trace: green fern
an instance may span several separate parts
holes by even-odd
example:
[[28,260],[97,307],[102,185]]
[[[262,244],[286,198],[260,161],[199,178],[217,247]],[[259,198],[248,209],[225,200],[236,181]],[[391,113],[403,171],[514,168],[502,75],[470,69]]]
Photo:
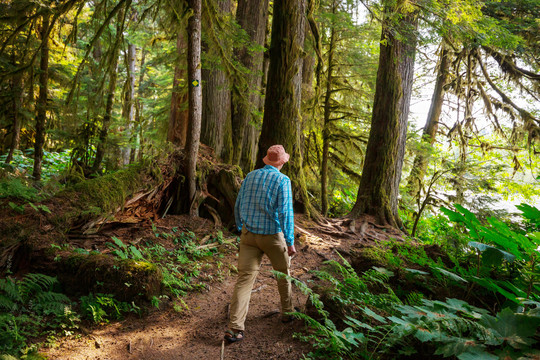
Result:
[[28,338],[42,335],[45,330],[59,328],[68,331],[76,327],[77,316],[70,311],[71,300],[63,294],[54,291],[59,284],[56,278],[41,274],[27,274],[23,279],[19,280],[8,278],[0,280],[0,329],[0,353],[17,354],[28,346],[26,342]]

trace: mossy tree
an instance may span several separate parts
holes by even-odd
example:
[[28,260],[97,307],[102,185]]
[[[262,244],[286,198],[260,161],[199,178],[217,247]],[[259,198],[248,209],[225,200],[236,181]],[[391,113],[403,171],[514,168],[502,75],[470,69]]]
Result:
[[355,218],[365,214],[373,216],[379,224],[401,228],[402,224],[397,211],[399,185],[404,158],[407,124],[412,86],[416,43],[417,11],[411,4],[405,1],[383,1],[384,7],[379,62],[371,127],[361,179],[356,202],[348,216]]
[[281,143],[290,154],[291,158],[284,172],[290,176],[294,192],[300,196],[296,199],[302,201],[306,212],[311,212],[302,164],[303,158],[301,143],[302,129],[302,120],[300,114],[301,88],[302,78],[302,47],[304,43],[306,2],[302,0],[287,1],[283,0],[274,1],[270,54],[270,60],[265,101],[263,123],[259,142],[256,168],[264,166],[262,160],[270,146]]

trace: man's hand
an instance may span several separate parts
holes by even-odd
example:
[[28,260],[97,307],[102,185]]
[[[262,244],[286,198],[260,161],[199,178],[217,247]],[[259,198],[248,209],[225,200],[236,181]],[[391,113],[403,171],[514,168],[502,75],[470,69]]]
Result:
[[287,246],[288,254],[289,256],[293,256],[296,252],[295,246],[293,245],[289,246]]

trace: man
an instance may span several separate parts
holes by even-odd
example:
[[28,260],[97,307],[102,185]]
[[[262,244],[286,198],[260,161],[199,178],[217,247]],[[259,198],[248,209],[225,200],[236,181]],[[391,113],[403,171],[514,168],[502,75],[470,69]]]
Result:
[[[296,253],[294,245],[294,217],[292,205],[292,195],[290,179],[279,171],[290,158],[282,145],[273,145],[267,150],[267,154],[263,161],[267,166],[249,173],[243,182],[235,204],[235,217],[237,229],[241,232],[241,237],[238,264],[238,277],[231,302],[229,328],[225,335],[225,339],[230,342],[241,341],[244,337],[244,324],[248,311],[252,287],[259,270],[263,254],[268,256],[275,270],[289,275],[290,257]],[[281,298],[282,322],[289,322],[292,318],[285,314],[293,311],[290,281],[282,277],[277,278],[279,293]]]

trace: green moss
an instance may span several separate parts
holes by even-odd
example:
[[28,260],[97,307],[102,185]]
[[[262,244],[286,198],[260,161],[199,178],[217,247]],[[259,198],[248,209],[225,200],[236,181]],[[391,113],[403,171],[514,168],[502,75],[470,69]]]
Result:
[[159,268],[155,264],[144,261],[130,259],[120,260],[105,254],[92,254],[88,255],[80,254],[76,254],[62,260],[62,272],[66,274],[60,280],[66,283],[67,287],[74,291],[86,294],[91,292],[100,293],[114,294],[116,299],[123,301],[132,301],[142,299],[150,300],[154,296],[159,295],[161,288],[162,274]]

